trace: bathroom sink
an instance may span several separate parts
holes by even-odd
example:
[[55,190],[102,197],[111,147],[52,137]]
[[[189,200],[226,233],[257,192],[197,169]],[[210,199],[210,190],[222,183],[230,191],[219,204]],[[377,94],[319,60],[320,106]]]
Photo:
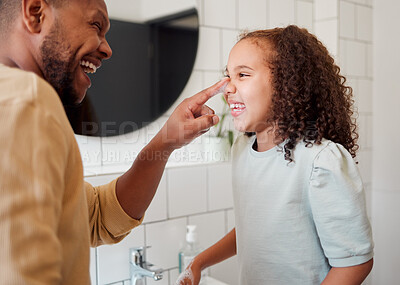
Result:
[[200,284],[201,285],[229,285],[225,283],[224,283],[213,278],[209,276],[206,276],[203,281],[203,278]]

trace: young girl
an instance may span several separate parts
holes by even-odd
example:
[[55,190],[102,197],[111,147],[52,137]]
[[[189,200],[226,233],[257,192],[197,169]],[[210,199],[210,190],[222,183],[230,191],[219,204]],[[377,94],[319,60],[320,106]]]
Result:
[[243,35],[231,51],[225,73],[231,79],[225,90],[225,97],[230,105],[236,129],[245,133],[237,138],[232,150],[234,204],[236,227],[217,243],[197,256],[178,279],[178,284],[199,284],[201,270],[237,254],[239,266],[239,283],[252,285],[301,284],[361,284],[372,268],[373,248],[370,225],[367,217],[363,187],[354,159],[358,147],[356,125],[352,119],[353,111],[352,89],[344,84],[346,79],[339,74],[340,70],[321,42],[305,30],[294,26],[252,32]]

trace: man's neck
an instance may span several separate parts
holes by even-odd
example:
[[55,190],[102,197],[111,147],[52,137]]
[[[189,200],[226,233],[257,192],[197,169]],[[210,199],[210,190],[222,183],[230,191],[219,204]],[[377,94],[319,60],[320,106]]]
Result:
[[25,37],[19,36],[9,36],[6,40],[2,41],[0,45],[0,63],[10,67],[15,67],[27,71],[33,72],[39,76],[44,77],[32,52],[33,48],[34,49],[31,42],[27,41]]
[[4,56],[1,56],[0,54],[0,64],[10,67],[18,67],[16,63],[8,57]]

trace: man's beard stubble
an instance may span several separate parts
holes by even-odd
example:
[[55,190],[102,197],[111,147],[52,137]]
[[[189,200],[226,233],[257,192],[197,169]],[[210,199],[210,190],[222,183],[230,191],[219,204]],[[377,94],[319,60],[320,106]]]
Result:
[[74,89],[72,85],[73,81],[72,64],[73,66],[74,53],[70,51],[70,46],[63,40],[61,28],[59,24],[55,23],[53,30],[45,38],[40,48],[42,63],[42,70],[44,78],[57,92],[64,106],[75,106],[80,104],[80,97]]

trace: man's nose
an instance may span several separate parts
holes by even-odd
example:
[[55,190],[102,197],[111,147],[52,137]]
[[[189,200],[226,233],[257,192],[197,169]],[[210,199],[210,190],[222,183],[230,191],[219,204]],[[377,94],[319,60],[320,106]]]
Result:
[[103,57],[103,59],[109,59],[112,55],[112,50],[106,39],[104,38],[100,44],[99,49],[99,50]]

